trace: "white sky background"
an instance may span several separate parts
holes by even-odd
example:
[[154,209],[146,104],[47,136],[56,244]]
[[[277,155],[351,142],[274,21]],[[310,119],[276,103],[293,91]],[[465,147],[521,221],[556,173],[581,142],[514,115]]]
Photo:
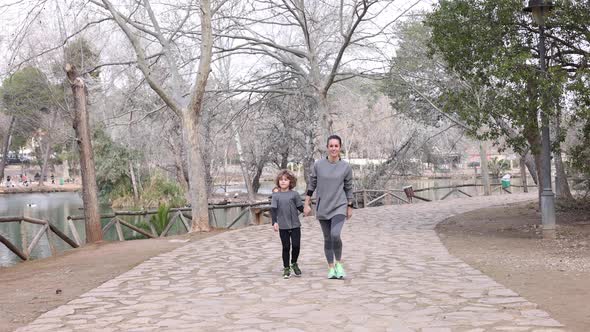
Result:
[[[382,66],[387,64],[383,61],[395,54],[395,40],[387,40],[384,38],[371,38],[372,41],[377,42],[375,47],[382,54],[379,54],[366,48],[350,47],[345,52],[342,63],[347,64],[347,67],[352,67],[356,70],[365,70],[368,72],[383,72],[388,69]],[[421,12],[430,11],[438,1],[434,0],[396,0],[377,18],[373,31],[377,30],[388,23],[394,18],[400,17],[396,22],[401,22],[414,12]],[[245,81],[253,77],[261,71],[266,72],[270,71],[270,64],[277,62],[267,56],[253,56],[241,55],[240,57],[232,56],[232,70],[234,81],[240,80]],[[271,38],[281,45],[291,45],[296,48],[304,48],[303,45],[297,45],[297,38],[302,38],[300,31],[290,27],[274,26],[269,28],[268,26],[260,26],[259,29],[253,29],[267,36],[274,36]],[[373,59],[376,61],[356,61],[348,63],[350,59],[361,58]],[[395,23],[385,29],[385,33],[390,33],[397,27]],[[327,55],[332,58],[336,56],[335,50],[329,50],[323,55]],[[363,27],[367,32],[371,32],[370,28],[365,22]],[[234,45],[241,43],[241,41],[235,41]],[[376,12],[376,5],[371,12]],[[306,3],[310,4],[311,0]]]
[[[27,37],[23,42],[24,47],[20,50],[18,56],[22,59],[42,50],[57,46],[60,39],[59,26],[55,15],[56,3],[60,3],[60,9],[63,14],[67,32],[69,34],[78,29],[86,22],[96,16],[97,8],[93,5],[87,5],[83,8],[80,1],[56,0],[0,0],[0,80],[3,80],[12,68],[8,67],[12,53],[10,48],[14,45],[14,37],[16,32],[22,28],[22,22],[31,17],[31,13],[38,13]],[[129,44],[118,28],[113,23],[97,26],[82,35],[94,37],[90,39],[96,48],[101,51],[101,61],[106,62],[130,60],[134,60],[135,56]],[[253,73],[268,65],[268,60],[258,56],[254,57],[242,56],[232,58],[232,77],[237,80],[243,78],[251,77]],[[418,1],[412,0],[396,0],[388,10],[387,14],[380,16],[384,20],[388,20],[399,15]],[[412,10],[421,10],[428,11],[437,0],[421,0]],[[123,9],[129,1],[125,0],[112,0],[113,4]],[[197,63],[195,60],[193,68],[187,69],[187,75],[192,75],[196,69]],[[61,55],[62,51],[58,50],[46,57]],[[395,50],[381,50],[385,53],[393,55]],[[111,71],[116,72],[124,68],[111,67]],[[159,1],[154,1],[154,9],[157,10]],[[33,65],[41,65],[43,61],[34,61]],[[26,54],[24,50],[35,50],[30,54]],[[351,56],[355,50],[351,48],[348,52]],[[193,80],[188,78],[189,83]],[[358,66],[363,64],[354,64]]]

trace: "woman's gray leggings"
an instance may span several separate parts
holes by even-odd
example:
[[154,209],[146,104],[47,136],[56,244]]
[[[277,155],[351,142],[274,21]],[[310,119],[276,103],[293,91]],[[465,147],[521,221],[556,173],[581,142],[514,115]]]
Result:
[[328,220],[319,220],[322,230],[324,238],[324,249],[326,258],[328,263],[330,264],[334,263],[334,257],[338,261],[340,261],[342,252],[342,243],[340,235],[344,224],[345,219],[345,215],[337,215]]

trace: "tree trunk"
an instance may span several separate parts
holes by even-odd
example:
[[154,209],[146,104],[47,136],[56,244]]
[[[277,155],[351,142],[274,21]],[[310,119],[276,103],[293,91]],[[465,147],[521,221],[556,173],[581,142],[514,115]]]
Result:
[[288,165],[289,152],[289,148],[287,147],[282,151],[280,155],[281,157],[280,164],[280,168],[283,169],[287,169]]
[[200,144],[199,133],[202,108],[206,85],[211,67],[213,37],[212,39],[211,13],[210,0],[200,0],[201,36],[201,51],[196,81],[188,110],[183,110],[183,126],[189,139],[189,179],[191,199],[192,221],[191,232],[199,231],[210,231],[209,221],[206,177]]
[[538,127],[534,126],[530,128],[525,128],[524,135],[531,149],[528,154],[533,156],[532,157],[534,161],[537,181],[536,181],[538,193],[538,203],[540,209],[541,199],[541,195],[543,188],[542,181],[541,148],[541,142],[540,133]]
[[187,144],[188,160],[188,165],[187,169],[189,177],[189,193],[191,205],[192,223],[191,232],[206,231],[210,230],[208,214],[208,206],[206,180],[205,177],[203,156],[201,154],[197,115],[193,112],[185,112],[183,120],[183,129]]
[[102,234],[99,210],[95,169],[89,124],[89,115],[87,110],[86,89],[84,81],[78,74],[77,70],[71,65],[67,63],[66,68],[67,77],[70,82],[74,98],[74,103],[75,113],[73,125],[76,135],[80,157],[80,164],[82,180],[82,194],[84,209],[86,240],[87,244],[102,241]]
[[[182,152],[177,149],[175,145],[171,141],[170,145],[173,151],[176,173],[175,171],[177,180],[183,189],[187,196],[186,195],[187,200],[190,200],[188,180],[188,173],[186,169],[185,165],[182,159]],[[179,148],[182,149],[182,147]]]
[[57,112],[53,111],[53,116],[51,120],[50,121],[48,131],[46,135],[45,136],[45,150],[43,153],[43,157],[40,177],[38,185],[42,186],[47,173],[47,166],[49,157],[51,150],[51,142],[52,144],[51,135],[53,127],[53,123],[55,122],[57,116]]
[[62,174],[64,179],[69,179],[70,177],[69,167],[69,163],[67,158],[65,158],[63,162],[63,170]]
[[555,181],[556,187],[555,194],[557,199],[565,199],[569,200],[573,199],[567,179],[567,175],[564,168],[561,150],[560,135],[561,137],[561,112],[557,112],[556,121],[554,128],[555,134],[555,140],[557,143],[557,148],[553,155],[553,158],[556,170],[556,174]]
[[51,142],[49,137],[46,137],[45,140],[45,149],[43,152],[43,157],[41,169],[40,178],[38,184],[38,186],[42,186],[47,173],[47,166],[50,153],[50,146]]
[[308,184],[311,173],[312,168],[315,162],[314,155],[315,146],[313,138],[314,137],[312,128],[308,128],[305,134],[305,151],[303,161],[304,175],[304,179],[307,185]]
[[491,195],[488,166],[487,153],[487,146],[486,142],[480,142],[480,154],[481,172],[482,182],[484,190],[484,195],[487,196]]
[[542,173],[543,175],[542,157],[540,152],[534,155],[537,168],[537,175],[538,181],[537,185],[539,202],[539,206],[540,208],[541,200],[541,195],[543,191],[543,187],[544,183],[543,182],[543,178]]
[[[128,161],[129,174],[130,176],[133,192],[134,202],[134,206],[138,207],[139,201],[139,194],[133,163],[131,155]],[[129,150],[131,145],[130,141],[134,136],[133,125],[132,127],[134,111],[130,111],[129,116],[129,120],[128,131],[130,139],[129,140],[127,146]]]
[[561,153],[559,150],[554,153],[554,162],[556,170],[556,175],[555,179],[556,187],[556,198],[561,199],[573,199],[567,179],[567,175],[564,168]]
[[268,160],[264,157],[260,159],[256,165],[256,171],[253,177],[252,182],[252,184],[253,192],[257,194],[260,188],[260,179],[267,161]]
[[327,145],[327,140],[329,136],[333,134],[333,121],[330,114],[329,105],[326,92],[320,92],[317,97],[317,101],[318,113],[320,121],[319,133],[318,133],[317,137],[320,137],[320,146],[324,146]]
[[2,158],[0,161],[0,181],[1,183],[4,178],[4,173],[8,158],[8,154],[12,138],[12,133],[14,129],[14,124],[16,119],[15,116],[11,116],[8,129],[5,138],[2,151]]
[[255,201],[254,191],[248,170],[248,166],[246,161],[244,157],[239,131],[237,127],[233,121],[232,123],[232,128],[235,133],[234,138],[236,145],[240,167],[242,172],[243,178],[247,191],[248,201],[252,203]]
[[[205,181],[208,195],[212,194],[214,191],[214,178],[213,178],[211,170],[212,166],[212,155],[210,150],[208,149],[204,149],[203,152],[204,167],[205,177]],[[205,140],[206,143],[209,140]]]
[[520,161],[520,169],[521,183],[523,187],[523,191],[526,193],[528,193],[528,185],[526,169],[525,160],[526,160],[526,156],[521,156]]
[[524,158],[525,158],[525,165],[529,171],[529,173],[531,176],[535,184],[538,184],[538,180],[536,163],[534,155],[531,154],[530,149],[526,154]]
[[[172,152],[174,159],[175,171],[176,178],[178,182],[184,191],[187,201],[190,201],[188,171],[188,167],[187,163],[183,160],[183,146],[186,150],[186,144],[181,143],[187,140],[172,138],[174,137],[168,136],[167,141],[168,145]],[[180,145],[176,143],[181,142]]]
[[224,192],[227,193],[228,181],[227,166],[228,168],[228,161],[229,145],[227,145],[224,152],[223,170],[224,172]]
[[133,165],[132,160],[129,160],[128,163],[130,175],[131,180],[132,184],[134,198],[134,202],[135,206],[137,206],[139,202],[139,195],[135,173]]

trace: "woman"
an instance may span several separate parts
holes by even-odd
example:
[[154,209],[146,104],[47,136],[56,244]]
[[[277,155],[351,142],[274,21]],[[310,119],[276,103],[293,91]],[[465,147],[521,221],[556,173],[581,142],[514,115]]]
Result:
[[352,215],[352,170],[349,164],[340,158],[340,152],[342,144],[341,137],[332,134],[327,141],[328,156],[324,159],[317,160],[312,168],[304,206],[304,215],[311,215],[311,197],[316,190],[316,217],[320,223],[324,238],[324,249],[329,268],[328,279],[342,279],[346,275],[341,261],[342,249],[341,232],[345,219],[349,219]]

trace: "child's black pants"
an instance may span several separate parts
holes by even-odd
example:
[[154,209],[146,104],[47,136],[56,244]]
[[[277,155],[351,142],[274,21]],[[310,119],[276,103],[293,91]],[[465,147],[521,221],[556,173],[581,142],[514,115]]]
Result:
[[299,226],[298,228],[288,229],[280,229],[279,232],[282,244],[282,255],[283,263],[284,267],[290,267],[289,257],[290,259],[290,250],[292,246],[291,263],[296,263],[299,255],[300,249],[300,244],[301,232]]

